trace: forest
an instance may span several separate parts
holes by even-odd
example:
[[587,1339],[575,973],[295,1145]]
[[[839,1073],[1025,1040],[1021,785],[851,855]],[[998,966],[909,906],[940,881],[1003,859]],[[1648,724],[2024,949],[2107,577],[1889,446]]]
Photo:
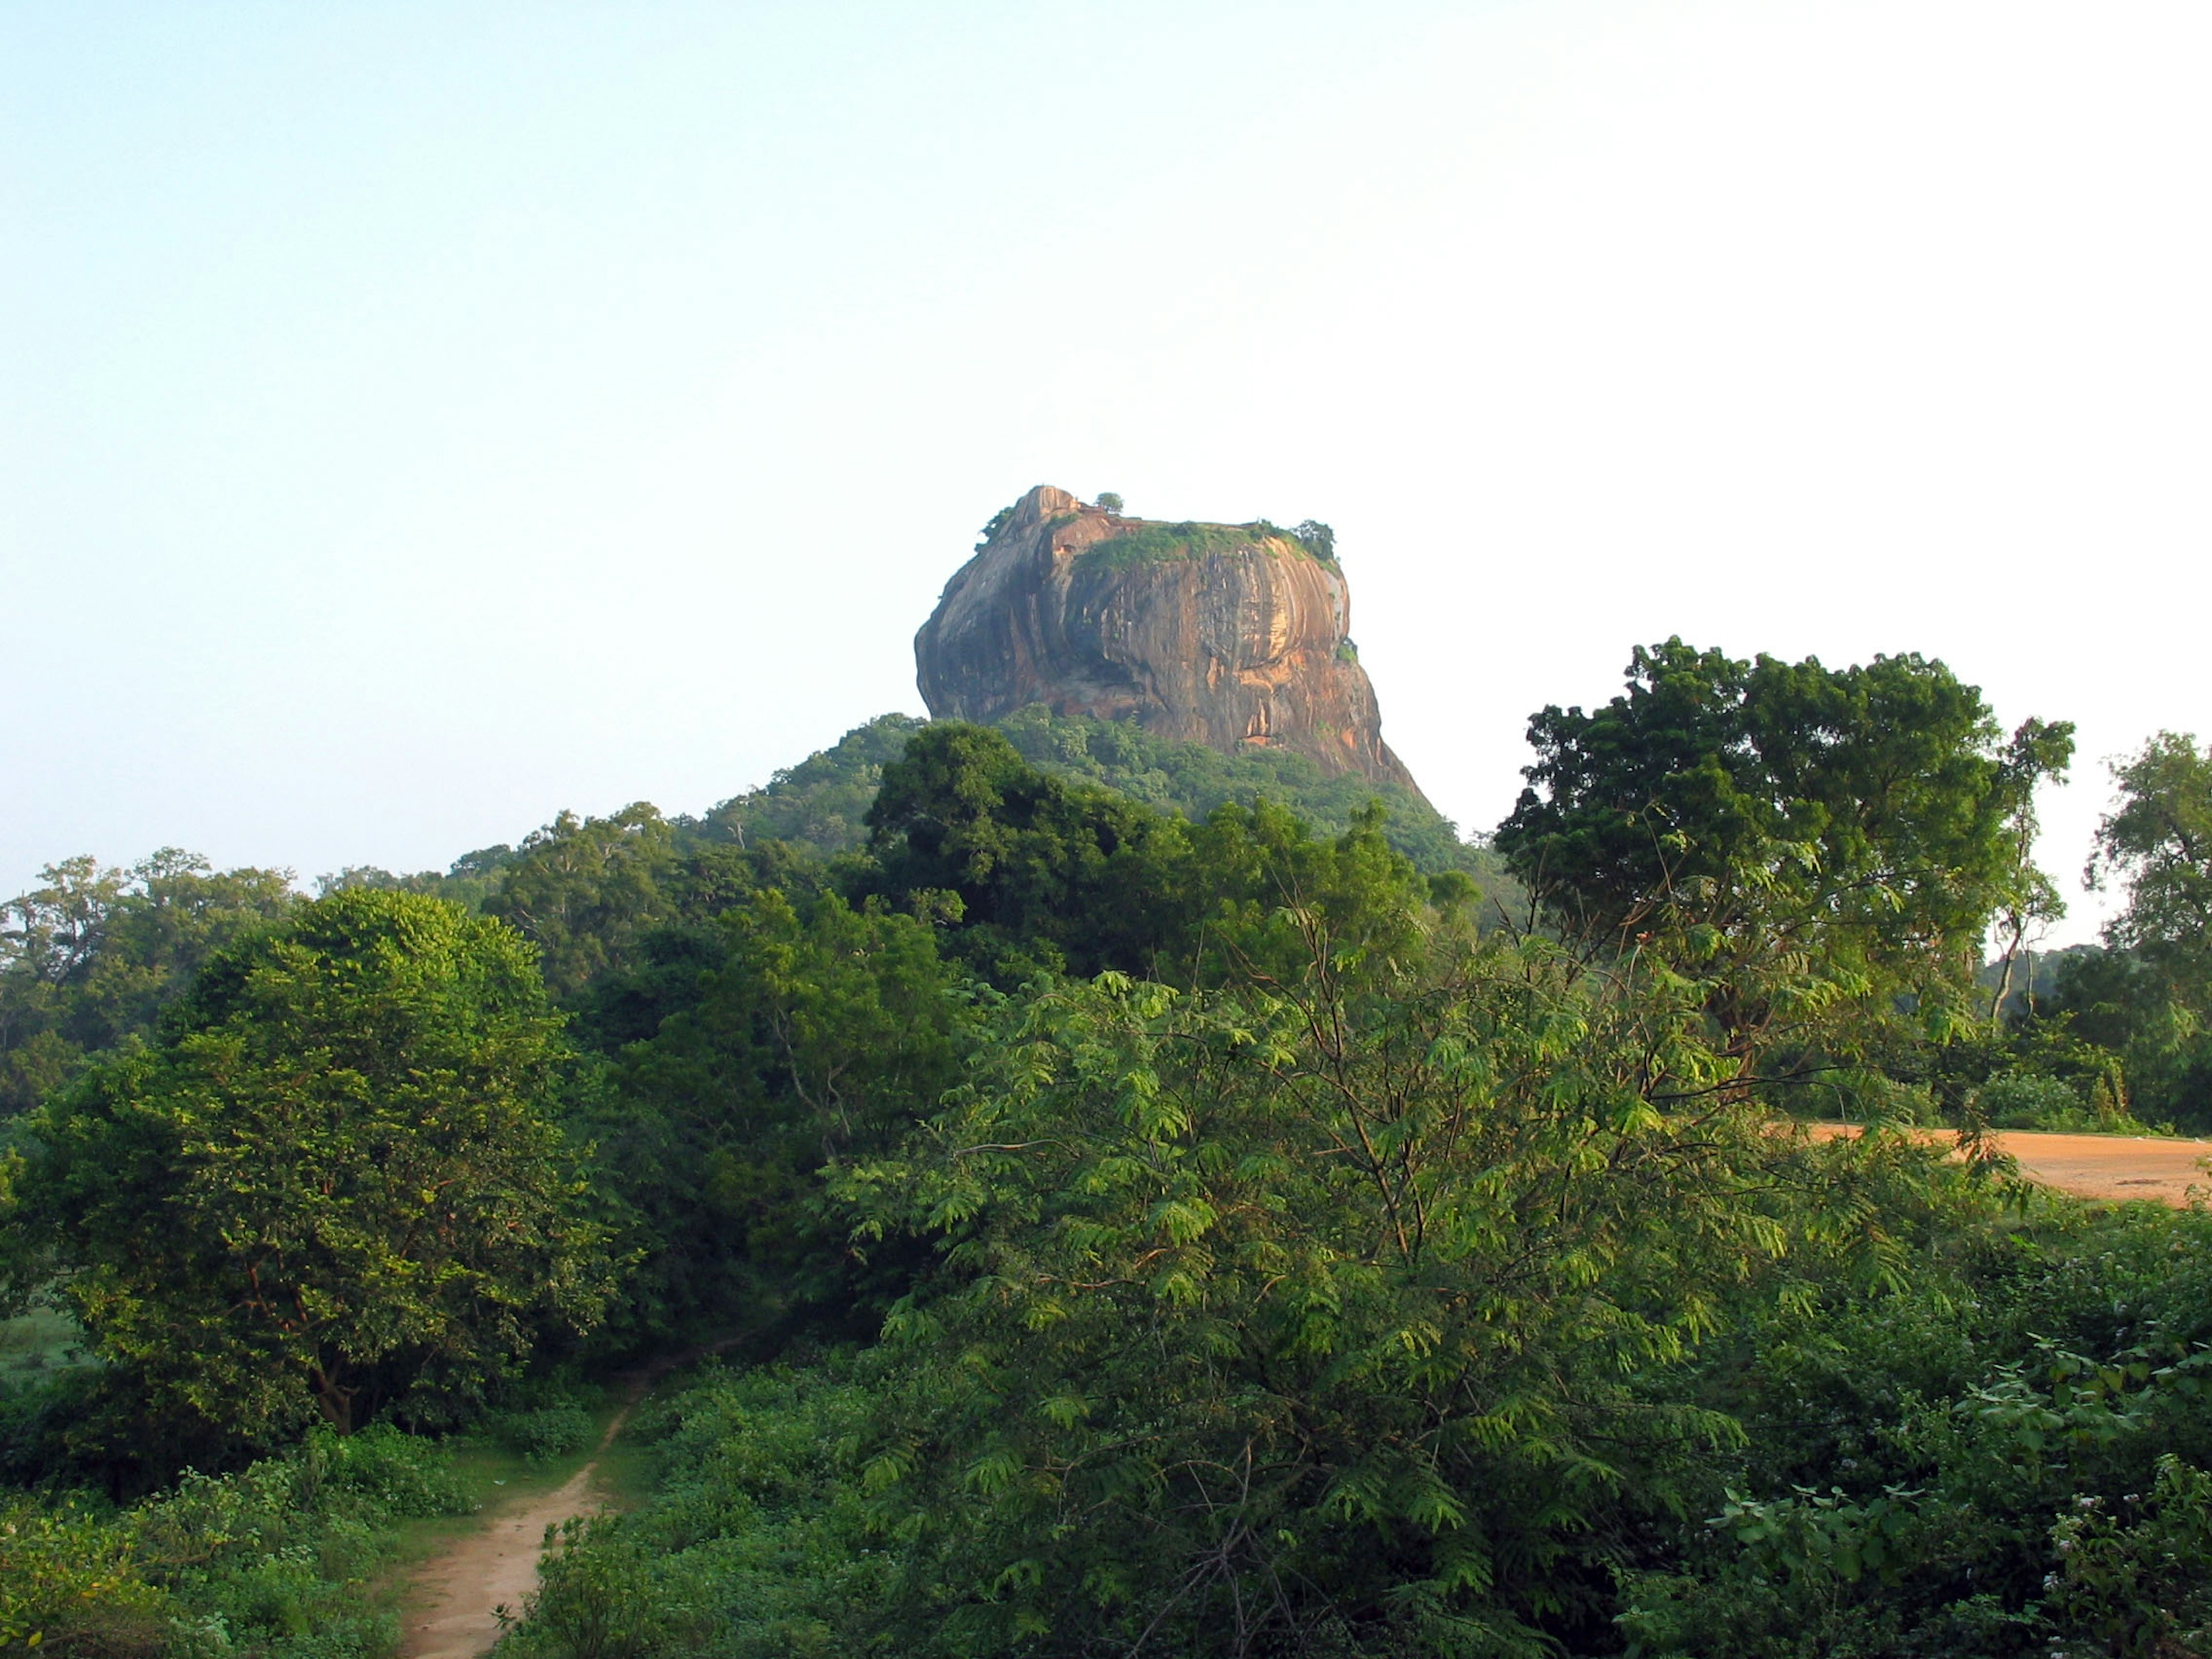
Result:
[[2075,763],[2063,720],[2001,726],[1977,689],[1917,654],[1835,669],[1668,642],[1636,649],[1616,698],[1531,715],[1527,786],[1506,820],[1469,842],[1419,798],[1258,749],[1231,757],[1034,708],[994,727],[889,715],[711,811],[573,816],[433,872],[226,870],[173,848],[125,867],[65,858],[0,912],[0,1314],[20,1339],[0,1369],[0,1653],[382,1659],[399,1638],[381,1583],[403,1529],[468,1510],[459,1455],[486,1437],[555,1452],[582,1444],[607,1381],[659,1356],[693,1356],[635,1416],[636,1489],[613,1511],[563,1528],[501,1644],[516,1659],[804,1656],[2212,1656],[2212,1219],[2201,1206],[2089,1203],[2025,1182],[1990,1136],[2005,1128],[2212,1134],[2212,752],[2166,732],[2119,763],[2087,872],[2116,896],[2102,945],[2035,955],[2075,878],[2035,866],[2035,791]]

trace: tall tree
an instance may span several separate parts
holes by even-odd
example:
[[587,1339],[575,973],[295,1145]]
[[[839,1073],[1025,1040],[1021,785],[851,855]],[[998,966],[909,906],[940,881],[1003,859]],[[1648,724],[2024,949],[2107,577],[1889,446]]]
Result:
[[2200,751],[2192,735],[2160,731],[2136,755],[2112,765],[2119,799],[2100,823],[2087,875],[2094,886],[2118,881],[2126,891],[2126,903],[2106,929],[2109,945],[2134,951],[2166,975],[2183,1000],[2202,1010],[2212,1009],[2212,752]]
[[2033,905],[2047,887],[2027,859],[2021,825],[2039,781],[2062,773],[2071,756],[2071,726],[2030,720],[2006,743],[1980,695],[1939,662],[1906,654],[1838,671],[1762,656],[1747,663],[1675,640],[1633,653],[1626,693],[1595,712],[1549,707],[1531,718],[1528,785],[1495,841],[1551,924],[1588,952],[1643,959],[1698,981],[1725,1051],[1747,1067],[1759,1051],[1781,1042],[1838,1041],[1850,1016],[1881,1016],[1907,996],[1939,1030],[1967,1012],[1984,939],[1995,915]]
[[637,1335],[666,1336],[699,1324],[741,1319],[758,1329],[787,1316],[846,1320],[880,1311],[882,1286],[898,1279],[850,1250],[846,1222],[826,1207],[818,1172],[835,1159],[884,1152],[957,1081],[973,1015],[938,952],[932,927],[910,916],[851,908],[832,890],[798,900],[770,888],[685,937],[715,948],[711,960],[694,958],[685,1004],[619,1054],[596,1128],[609,1171],[633,1217],[646,1255],[629,1298]]
[[103,866],[88,855],[65,860],[40,872],[43,884],[0,905],[0,1117],[26,1111],[76,1072],[87,1057],[146,1038],[162,1007],[182,994],[203,963],[232,939],[282,918],[298,901],[289,872],[249,868],[216,872],[204,857],[165,848],[131,866]]
[[19,1236],[48,1240],[65,1270],[64,1293],[105,1360],[137,1377],[154,1401],[249,1440],[264,1439],[317,1413],[344,1431],[377,1406],[425,1385],[466,1393],[523,1356],[544,1324],[590,1325],[611,1286],[602,1229],[580,1216],[581,1184],[550,1114],[564,1050],[529,947],[507,927],[421,895],[351,890],[302,907],[283,928],[250,937],[212,958],[151,1049],[95,1067],[34,1115],[30,1161],[18,1174]]

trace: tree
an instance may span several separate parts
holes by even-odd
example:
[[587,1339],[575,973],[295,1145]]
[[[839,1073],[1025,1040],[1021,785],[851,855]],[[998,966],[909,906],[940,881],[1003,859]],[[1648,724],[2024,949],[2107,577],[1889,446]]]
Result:
[[759,893],[692,936],[715,947],[712,960],[694,962],[687,1002],[617,1058],[599,1129],[606,1164],[647,1251],[631,1296],[637,1324],[659,1335],[739,1316],[757,1330],[788,1315],[847,1322],[881,1311],[884,1273],[849,1249],[845,1223],[824,1205],[817,1172],[834,1159],[884,1152],[957,1081],[971,1016],[927,923],[910,916],[854,909],[828,890],[798,900],[774,889]]
[[283,927],[246,939],[210,960],[152,1048],[97,1066],[37,1113],[17,1197],[27,1231],[51,1241],[67,1274],[63,1291],[106,1361],[138,1378],[158,1407],[183,1411],[246,1440],[265,1439],[317,1413],[343,1431],[414,1389],[467,1395],[527,1353],[540,1327],[595,1322],[611,1287],[602,1228],[581,1217],[574,1161],[550,1116],[564,1052],[530,947],[507,927],[419,895],[355,890],[303,906]]
[[1292,537],[1318,559],[1329,563],[1336,562],[1334,533],[1330,525],[1309,519],[1301,522],[1291,532]]
[[2202,1012],[2212,1012],[2212,752],[2199,752],[2193,736],[2161,731],[2137,754],[2112,767],[2119,799],[2101,821],[2086,878],[2095,887],[2117,880],[2126,887],[2127,904],[2106,928],[2108,945],[2133,951],[2163,973],[2183,1000]]
[[1108,514],[1119,515],[1124,512],[1124,499],[1119,493],[1112,491],[1102,491],[1097,498],[1097,505]]
[[526,838],[483,906],[486,914],[507,922],[539,949],[545,981],[557,999],[574,996],[595,977],[626,960],[629,949],[642,933],[668,918],[661,886],[678,860],[674,830],[656,808],[641,801],[605,818],[580,818],[568,811]]
[[2021,827],[2039,781],[2062,774],[2072,750],[2071,726],[2030,720],[2005,744],[1979,694],[1940,663],[1906,654],[1839,671],[1763,656],[1746,663],[1674,640],[1634,652],[1626,694],[1593,713],[1550,707],[1531,717],[1529,782],[1495,842],[1551,925],[1587,953],[1641,960],[1698,982],[1723,1049],[1744,1068],[1778,1042],[1844,1042],[1846,1025],[1913,1000],[1933,1030],[1949,1030],[1971,1003],[1982,944],[1994,915],[2036,904],[2047,885],[2028,861]]
[[1158,956],[1181,945],[1187,911],[1167,872],[1188,851],[1188,825],[1111,791],[1066,782],[1030,767],[999,732],[963,723],[938,721],[915,734],[902,758],[884,769],[882,787],[866,817],[878,868],[862,885],[903,902],[946,904],[963,925],[960,942],[972,962],[1010,983],[1042,968],[1087,975],[1109,967],[1150,972]]
[[40,871],[44,884],[0,906],[0,1117],[27,1111],[79,1070],[86,1057],[147,1038],[161,1009],[183,993],[201,964],[228,941],[283,917],[297,901],[288,872],[246,868],[216,872],[204,857],[164,848],[131,866],[103,866],[88,855],[69,859]]
[[886,1322],[883,1405],[857,1462],[880,1529],[914,1556],[879,1639],[900,1653],[1489,1653],[1604,1650],[1613,1571],[1643,1547],[1632,1516],[1693,1512],[1695,1471],[1735,1428],[1661,1381],[1720,1320],[1726,1296],[1791,1242],[1819,1235],[1872,1266],[1873,1244],[1844,1242],[1868,1206],[1848,1179],[1826,1183],[1759,1115],[1703,1097],[1692,1112],[1658,1109],[1726,1072],[1701,1042],[1695,1005],[1666,988],[1583,971],[1544,942],[1454,942],[1355,987],[1337,971],[1350,941],[1310,912],[1308,971],[1269,993],[1190,994],[1120,978],[1034,989],[1006,1006],[972,1079],[898,1155],[849,1170],[839,1188],[888,1233],[902,1227],[939,1239],[946,1264]]

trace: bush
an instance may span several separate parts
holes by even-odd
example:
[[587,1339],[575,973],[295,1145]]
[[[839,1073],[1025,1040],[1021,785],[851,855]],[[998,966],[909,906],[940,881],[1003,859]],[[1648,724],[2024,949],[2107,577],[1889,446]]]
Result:
[[2128,1114],[2099,1079],[2094,1082],[2088,1103],[2074,1086],[2058,1078],[2014,1070],[1996,1075],[1979,1089],[1977,1099],[1979,1112],[1990,1127],[2002,1129],[2065,1133],[2151,1133],[2151,1128]]
[[120,1656],[152,1654],[159,1650],[167,1632],[170,1602],[161,1589],[145,1582],[130,1528],[71,1504],[46,1509],[28,1497],[0,1502],[0,1653],[11,1656],[33,1650],[63,1655]]
[[570,1402],[492,1413],[487,1420],[491,1431],[507,1447],[536,1462],[551,1462],[581,1450],[591,1443],[594,1428],[593,1416],[580,1405]]
[[189,1473],[168,1492],[104,1517],[78,1501],[46,1502],[24,1495],[0,1505],[0,1656],[23,1648],[98,1659],[179,1652],[198,1659],[343,1659],[387,1651],[398,1636],[393,1620],[367,1603],[363,1589],[390,1558],[393,1522],[403,1517],[464,1512],[469,1505],[443,1455],[422,1442],[379,1425],[345,1440],[319,1429],[290,1452],[221,1477]]

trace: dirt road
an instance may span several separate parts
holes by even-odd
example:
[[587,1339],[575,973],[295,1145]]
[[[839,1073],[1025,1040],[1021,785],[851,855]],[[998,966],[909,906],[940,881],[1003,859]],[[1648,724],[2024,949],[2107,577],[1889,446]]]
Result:
[[[2179,1207],[2188,1203],[2191,1188],[2212,1199],[2212,1140],[2002,1131],[1993,1136],[2001,1149],[2018,1160],[2022,1173],[2034,1181],[2080,1196],[2106,1200],[2153,1199]],[[1858,1133],[1854,1126],[1824,1124],[1811,1126],[1820,1138]]]

